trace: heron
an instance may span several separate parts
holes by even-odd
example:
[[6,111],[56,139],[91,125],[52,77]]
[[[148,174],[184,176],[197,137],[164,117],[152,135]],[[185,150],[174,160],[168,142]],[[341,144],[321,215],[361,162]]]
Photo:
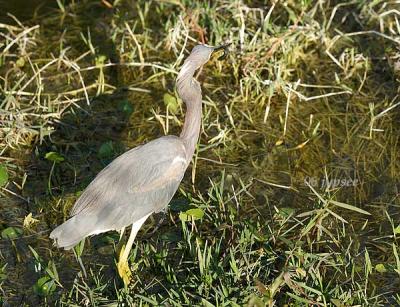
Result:
[[184,62],[178,74],[176,81],[176,88],[178,94],[186,106],[186,114],[182,130],[179,136],[169,135],[160,137],[145,144],[131,149],[118,157],[105,167],[94,179],[83,192],[74,205],[70,214],[70,218],[51,232],[50,237],[58,247],[68,250],[72,248],[87,237],[114,230],[121,231],[121,236],[126,227],[131,225],[131,232],[126,244],[121,250],[117,265],[119,275],[126,281],[125,276],[130,276],[130,270],[128,264],[128,258],[135,238],[142,225],[151,214],[165,210],[178,188],[194,154],[200,132],[202,113],[202,96],[200,83],[194,78],[195,72],[208,62],[215,52],[222,50],[223,54],[217,59],[222,60],[227,56],[229,43],[215,47],[202,44],[195,46]]

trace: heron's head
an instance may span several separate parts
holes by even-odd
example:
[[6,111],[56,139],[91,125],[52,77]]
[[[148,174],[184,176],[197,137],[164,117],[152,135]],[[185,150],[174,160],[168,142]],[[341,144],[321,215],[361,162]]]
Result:
[[214,47],[205,45],[198,45],[193,48],[191,53],[185,61],[177,77],[177,89],[180,96],[186,103],[190,103],[192,101],[197,101],[199,97],[201,102],[201,89],[199,83],[192,78],[196,70],[203,66],[207,62],[208,62],[212,54],[220,50],[223,50],[223,55],[219,59],[225,58],[228,51],[227,47],[231,44],[227,44],[218,47]]
[[202,66],[207,62],[210,60],[211,56],[217,52],[218,51],[223,50],[223,54],[219,59],[221,60],[225,58],[228,52],[228,48],[230,44],[231,43],[227,44],[216,47],[204,45],[198,45],[193,48],[187,60],[188,61],[192,62],[196,67],[196,69]]
[[191,78],[196,70],[203,66],[207,62],[209,61],[211,56],[219,51],[223,50],[223,55],[219,57],[220,60],[224,59],[228,52],[229,43],[221,46],[215,47],[204,45],[198,45],[193,48],[190,54],[186,60],[185,60],[184,64],[179,72],[177,80],[179,84]]

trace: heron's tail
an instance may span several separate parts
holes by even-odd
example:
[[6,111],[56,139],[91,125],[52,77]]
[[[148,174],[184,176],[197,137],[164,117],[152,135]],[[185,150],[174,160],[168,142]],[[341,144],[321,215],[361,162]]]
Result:
[[53,239],[58,247],[68,250],[72,248],[79,243],[83,239],[91,234],[91,230],[89,225],[94,225],[86,219],[79,218],[79,215],[76,215],[65,222],[53,230],[50,234],[50,238]]

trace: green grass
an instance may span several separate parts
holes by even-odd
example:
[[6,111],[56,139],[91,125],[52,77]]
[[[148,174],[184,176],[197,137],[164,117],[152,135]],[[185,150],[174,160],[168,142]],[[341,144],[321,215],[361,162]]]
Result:
[[[97,0],[72,3],[58,1],[58,8],[42,9],[38,18],[0,24],[0,233],[0,303],[15,305],[115,306],[119,305],[280,306],[360,306],[400,305],[399,183],[400,167],[399,151],[400,27],[398,6],[392,1],[268,1],[213,1],[209,3],[186,1],[115,1],[112,9]],[[56,249],[48,237],[51,229],[64,221],[78,196],[104,166],[127,149],[165,134],[178,134],[182,126],[185,108],[179,99],[174,102],[176,73],[191,48],[202,39],[213,46],[229,40],[234,44],[228,59],[222,62],[211,60],[198,77],[203,89],[203,118],[200,142],[193,161],[167,213],[167,219],[154,235],[148,235],[157,223],[157,216],[146,222],[131,253],[133,280],[129,287],[124,287],[115,270],[115,252],[119,236],[112,232],[91,238],[78,253],[87,273],[86,278],[74,253]]]

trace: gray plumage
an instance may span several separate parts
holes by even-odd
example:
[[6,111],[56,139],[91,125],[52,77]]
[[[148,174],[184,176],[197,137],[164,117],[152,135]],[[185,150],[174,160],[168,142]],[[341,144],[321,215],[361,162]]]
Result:
[[71,218],[51,232],[50,238],[54,239],[57,245],[66,249],[70,249],[88,236],[112,230],[119,230],[131,224],[137,231],[151,213],[163,210],[169,203],[176,191],[192,158],[199,135],[201,123],[201,89],[199,83],[193,78],[194,72],[208,61],[213,51],[221,49],[225,51],[227,46],[213,47],[199,45],[194,47],[191,53],[184,63],[177,77],[177,89],[178,93],[187,106],[187,112],[182,132],[179,137],[175,136],[165,136],[152,141],[146,144],[132,149],[117,158],[101,171],[85,190],[75,204],[71,212]]

